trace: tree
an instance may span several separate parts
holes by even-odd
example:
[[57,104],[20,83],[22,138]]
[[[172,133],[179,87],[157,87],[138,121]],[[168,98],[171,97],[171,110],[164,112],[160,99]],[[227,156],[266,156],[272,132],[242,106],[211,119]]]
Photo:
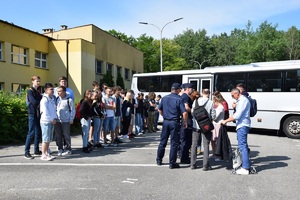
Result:
[[122,32],[117,31],[114,29],[107,31],[113,36],[126,43],[132,46],[134,46],[136,43],[136,39],[132,36],[128,37],[125,33],[120,33]]
[[183,69],[189,69],[194,68],[195,63],[192,61],[198,61],[196,62],[202,63],[206,65],[210,59],[209,58],[210,52],[211,54],[210,38],[206,35],[207,33],[205,29],[199,30],[195,32],[191,29],[187,29],[187,30],[182,33],[184,34],[180,34],[176,36],[175,35],[174,41],[180,46],[180,50],[178,56],[184,59],[185,61]]
[[266,21],[259,26],[255,33],[255,38],[254,59],[258,62],[260,62],[275,61],[284,59],[284,46],[283,33],[282,31],[278,31],[276,30],[278,26],[276,23],[273,27],[271,22],[270,24]]
[[288,31],[284,34],[285,42],[286,51],[290,60],[295,60],[300,58],[300,31],[294,26],[292,26],[292,27],[288,29]]
[[124,80],[123,77],[122,77],[120,72],[118,72],[116,81],[116,85],[120,86],[122,89],[126,89],[125,86]]
[[144,72],[155,72],[160,71],[160,62],[159,45],[157,46],[153,37],[147,36],[145,35],[147,34],[144,34],[142,35],[136,39],[136,43],[135,47],[144,53]]
[[104,78],[100,79],[100,85],[103,85],[101,84],[106,83],[108,86],[113,87],[115,86],[112,76],[109,72],[105,72],[107,73],[102,77]]

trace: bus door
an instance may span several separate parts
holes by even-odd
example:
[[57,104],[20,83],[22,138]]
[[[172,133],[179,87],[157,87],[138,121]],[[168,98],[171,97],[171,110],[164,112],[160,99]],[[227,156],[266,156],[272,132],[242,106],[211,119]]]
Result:
[[201,94],[202,90],[204,89],[208,89],[212,92],[210,93],[214,92],[212,90],[212,77],[190,77],[188,80],[188,82],[193,84],[193,89],[197,91]]

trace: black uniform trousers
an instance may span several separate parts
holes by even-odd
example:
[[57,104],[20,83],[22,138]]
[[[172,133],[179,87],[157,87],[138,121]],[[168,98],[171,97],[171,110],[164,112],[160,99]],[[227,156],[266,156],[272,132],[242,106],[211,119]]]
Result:
[[180,124],[179,121],[164,120],[162,130],[160,142],[159,147],[158,145],[157,156],[156,161],[161,163],[165,153],[165,148],[167,144],[169,136],[171,136],[170,141],[170,146],[171,144],[170,151],[169,160],[169,164],[172,165],[176,163],[177,156],[177,152],[179,144],[180,135],[179,132],[180,128]]

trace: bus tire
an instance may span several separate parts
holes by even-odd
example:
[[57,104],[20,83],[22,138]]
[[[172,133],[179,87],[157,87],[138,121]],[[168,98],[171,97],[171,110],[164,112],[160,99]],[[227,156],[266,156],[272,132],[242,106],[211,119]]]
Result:
[[287,137],[291,138],[300,139],[300,117],[298,116],[291,116],[286,119],[283,124],[283,131]]

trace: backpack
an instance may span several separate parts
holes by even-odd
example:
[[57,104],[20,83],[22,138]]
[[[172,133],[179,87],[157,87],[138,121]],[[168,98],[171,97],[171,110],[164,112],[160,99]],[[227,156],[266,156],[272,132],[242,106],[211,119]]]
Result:
[[76,112],[75,116],[77,119],[81,119],[82,118],[80,112],[81,102],[82,104],[83,99],[77,104],[76,108]]
[[207,105],[208,99],[205,104],[199,107],[198,100],[194,100],[196,101],[195,106],[193,113],[193,115],[197,122],[202,133],[207,133],[213,130],[214,129],[214,125],[212,123],[208,113],[206,109],[205,108],[206,103]]
[[251,98],[251,96],[249,96],[247,97],[250,103],[250,117],[254,117],[256,115],[257,111],[257,101],[256,100]]

